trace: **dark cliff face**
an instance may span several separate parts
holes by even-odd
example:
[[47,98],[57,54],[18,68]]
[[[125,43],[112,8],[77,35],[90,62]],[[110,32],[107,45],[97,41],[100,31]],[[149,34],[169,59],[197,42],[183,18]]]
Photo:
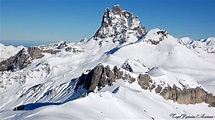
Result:
[[41,53],[46,53],[50,52],[50,53],[54,52],[55,54],[58,53],[53,51],[53,50],[48,51],[46,50],[42,50],[41,48],[37,47],[30,47],[28,48],[27,49],[27,50],[24,48],[17,53],[16,55],[12,56],[9,58],[5,60],[0,62],[0,71],[15,71],[17,69],[22,69],[28,66],[32,61],[32,60],[42,58],[44,55]]
[[119,5],[115,5],[112,10],[111,11],[108,7],[105,11],[102,20],[101,26],[94,36],[96,38],[105,38],[112,37],[117,41],[124,39],[124,40],[130,37],[128,36],[131,34],[132,34],[138,38],[139,38],[145,34],[146,32],[146,31],[145,27],[141,25],[140,20],[139,22],[138,17],[127,11],[121,9]]
[[31,62],[31,60],[39,58],[41,58],[45,55],[42,54],[42,50],[40,48],[36,47],[29,47],[27,50],[24,48],[17,53],[16,55],[12,56],[9,58],[1,62],[0,63],[1,67],[0,65],[0,71],[13,71],[17,69],[22,69],[28,66]]
[[179,88],[175,85],[166,87],[162,87],[161,85],[157,85],[154,83],[152,78],[147,74],[141,74],[136,78],[131,77],[131,75],[127,72],[123,71],[122,68],[116,66],[112,69],[111,70],[109,66],[104,67],[101,63],[94,68],[87,73],[88,74],[83,74],[78,78],[79,80],[77,84],[75,89],[77,90],[77,89],[82,87],[87,90],[88,93],[93,92],[98,88],[100,91],[103,87],[107,86],[111,86],[115,83],[114,82],[120,79],[121,79],[130,83],[132,83],[137,80],[137,82],[140,86],[142,89],[147,90],[153,91],[154,90],[157,94],[161,95],[164,99],[168,100],[172,100],[180,104],[192,104],[201,103],[205,102],[205,103],[209,104],[210,107],[215,107],[215,96],[214,96],[210,93],[209,93],[202,88],[200,87],[192,88],[188,88],[184,87],[183,89]]
[[88,91],[89,92],[93,92],[97,86],[99,90],[106,86],[106,85],[111,86],[113,85],[116,80],[121,79],[122,79],[131,83],[135,81],[135,78],[131,77],[129,74],[125,73],[119,68],[116,66],[112,69],[111,70],[109,66],[104,67],[102,64],[99,64],[87,74],[82,74],[80,78],[79,76],[79,82],[77,84],[76,89],[82,85],[84,86],[82,87]]
[[62,51],[63,50],[67,52],[71,52],[75,54],[81,53],[86,51],[82,50],[84,49],[75,48],[77,47],[70,46],[64,41],[60,41],[62,42],[57,42],[49,45],[43,46],[34,46],[26,48],[24,48],[16,53],[15,55],[8,58],[2,61],[0,61],[0,71],[14,71],[19,70],[25,68],[30,64],[36,59],[39,59],[44,57],[44,54],[48,53],[49,54],[56,54]]
[[21,50],[15,55],[9,58],[8,59],[1,62],[0,63],[0,71],[7,71],[11,70],[12,71],[16,69],[22,69],[26,67],[30,62],[29,60],[30,56],[28,55],[26,50],[24,48]]
[[28,53],[32,59],[35,59],[43,57],[45,55],[42,54],[43,50],[37,47],[29,47],[27,51],[28,51]]
[[163,88],[159,85],[155,85],[152,81],[151,77],[149,75],[145,74],[140,74],[137,80],[138,80],[138,84],[142,87],[141,88],[146,90],[150,90],[150,91],[154,89],[157,94],[161,95],[164,99],[168,100],[172,100],[180,104],[193,104],[200,103],[204,102],[209,104],[209,106],[214,107],[215,101],[215,96],[214,96],[210,93],[209,93],[202,88],[200,87],[193,88],[189,88],[183,87],[185,88],[181,89],[174,85]]
[[193,104],[200,103],[204,102],[209,104],[209,106],[215,107],[214,105],[215,101],[215,96],[214,96],[210,93],[209,93],[202,88],[198,87],[197,88],[193,88],[185,89],[187,88],[181,89],[180,89],[175,86],[171,87],[170,86],[165,88],[164,88],[162,92],[160,92],[160,95],[162,95],[164,99],[168,100],[169,99],[175,101],[180,104]]

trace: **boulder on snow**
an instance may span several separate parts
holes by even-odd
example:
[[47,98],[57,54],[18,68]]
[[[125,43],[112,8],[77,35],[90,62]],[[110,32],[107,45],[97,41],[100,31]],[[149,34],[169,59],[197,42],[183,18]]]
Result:
[[160,85],[156,85],[158,86],[155,88],[155,91],[157,94],[161,92],[162,88]]
[[152,81],[151,77],[147,74],[140,74],[138,77],[138,81],[137,79],[139,86],[140,84],[141,88],[146,90],[147,89],[150,87],[150,83],[152,83]]
[[126,72],[122,78],[124,80],[128,81],[129,83],[133,83],[135,80],[136,79],[132,77],[127,73]]
[[206,100],[206,103],[210,103],[212,107],[215,107],[214,105],[215,103],[215,95],[214,97],[212,93],[208,93],[205,100]]
[[208,106],[211,107],[215,107],[215,102],[212,102],[211,104],[210,102]]

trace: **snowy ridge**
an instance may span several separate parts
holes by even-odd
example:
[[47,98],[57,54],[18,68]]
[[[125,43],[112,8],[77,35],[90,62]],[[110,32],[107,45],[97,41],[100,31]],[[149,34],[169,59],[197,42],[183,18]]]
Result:
[[[214,39],[213,37],[198,41],[195,41],[188,38],[177,39],[164,30],[156,28],[147,32],[136,16],[116,5],[112,10],[106,9],[103,17],[102,24],[97,32],[92,38],[75,43],[68,43],[64,41],[60,41],[49,45],[34,46],[22,49],[8,49],[8,51],[17,51],[8,55],[1,54],[4,60],[0,62],[1,67],[0,71],[0,119],[10,120],[23,119],[116,119],[151,119],[155,120],[164,119],[175,119],[170,115],[177,114],[177,115],[184,114],[191,115],[206,114],[214,116],[215,107],[215,84],[214,80],[215,76],[215,54],[204,50],[214,47]],[[0,45],[1,50],[8,47]],[[4,69],[11,68],[11,65],[13,69]]]
[[154,67],[149,71],[147,72],[152,78],[153,81],[164,88],[164,87],[176,85],[178,87],[182,89],[185,87],[187,88],[191,88],[202,87],[201,85],[196,82],[193,78],[185,74],[182,74],[170,72],[165,70],[161,68],[155,67]]
[[167,31],[159,29],[160,28],[156,28],[154,29],[153,29],[147,32],[147,33],[143,38],[144,41],[147,42],[152,42],[150,43],[157,45],[155,44],[160,44],[158,43],[164,40],[164,39],[168,39],[166,38],[170,36],[168,35]]
[[214,37],[210,37],[206,39],[197,40],[193,40],[188,37],[183,37],[185,38],[181,38],[179,41],[180,43],[188,47],[189,48],[191,48],[197,51],[197,52],[201,52],[201,50],[203,50],[209,53],[215,53],[215,39]]
[[23,48],[24,48],[24,46],[20,46],[16,47],[12,46],[6,46],[0,43],[0,61],[2,61],[14,55],[20,50]]

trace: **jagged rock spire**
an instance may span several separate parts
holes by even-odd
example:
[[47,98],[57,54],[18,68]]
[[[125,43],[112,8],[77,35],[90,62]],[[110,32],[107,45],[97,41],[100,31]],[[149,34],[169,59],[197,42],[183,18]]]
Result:
[[125,10],[122,10],[119,5],[114,5],[113,7],[113,11],[108,8],[106,8],[106,9],[103,16],[101,26],[94,36],[94,38],[98,38],[102,39],[110,37],[114,37],[113,38],[114,41],[121,40],[125,40],[129,38],[132,35],[138,38],[139,38],[146,33],[146,31],[145,27],[142,26],[137,16],[136,16],[129,12]]
[[119,4],[115,5],[113,7],[113,13],[116,14],[121,14],[122,10],[119,5]]

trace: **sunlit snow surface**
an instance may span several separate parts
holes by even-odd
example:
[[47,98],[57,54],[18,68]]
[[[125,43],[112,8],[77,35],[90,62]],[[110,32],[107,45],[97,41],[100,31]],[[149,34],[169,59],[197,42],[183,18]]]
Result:
[[[215,116],[215,108],[211,108],[205,103],[190,105],[184,105],[176,103],[171,100],[164,100],[160,95],[155,93],[154,91],[144,90],[138,85],[136,80],[132,85],[119,79],[113,86],[107,86],[100,90],[85,97],[81,97],[74,100],[75,96],[71,96],[73,93],[73,87],[78,77],[87,70],[91,69],[100,63],[111,66],[120,66],[127,60],[134,71],[131,75],[136,77],[141,73],[149,74],[157,84],[162,84],[164,88],[168,84],[163,84],[163,82],[180,87],[182,87],[179,82],[184,84],[189,88],[193,88],[200,86],[211,93],[215,94],[215,54],[205,49],[208,46],[213,47],[214,43],[214,38],[210,38],[211,42],[207,39],[200,44],[194,44],[200,47],[188,47],[194,45],[185,39],[180,40],[169,35],[162,41],[156,45],[151,44],[147,39],[156,39],[161,37],[155,33],[160,29],[152,29],[146,36],[139,40],[134,37],[130,37],[132,42],[128,41],[124,43],[112,42],[112,38],[94,40],[93,38],[85,42],[73,43],[67,45],[82,50],[80,53],[66,52],[63,48],[59,54],[51,55],[46,53],[43,58],[34,60],[27,68],[14,72],[2,72],[0,77],[3,87],[0,88],[0,119],[3,120],[46,119],[69,119],[102,119],[106,120],[111,119],[171,119],[175,119],[169,114],[174,114],[179,115],[183,114],[196,116],[199,114],[211,115]],[[36,106],[34,110],[19,111],[13,111],[13,107],[25,104]],[[35,89],[28,89],[36,85]],[[6,58],[14,54],[14,53],[4,57]],[[54,49],[53,47],[49,46],[49,48]],[[205,44],[203,48],[201,44]],[[20,96],[25,93],[21,98]]]

